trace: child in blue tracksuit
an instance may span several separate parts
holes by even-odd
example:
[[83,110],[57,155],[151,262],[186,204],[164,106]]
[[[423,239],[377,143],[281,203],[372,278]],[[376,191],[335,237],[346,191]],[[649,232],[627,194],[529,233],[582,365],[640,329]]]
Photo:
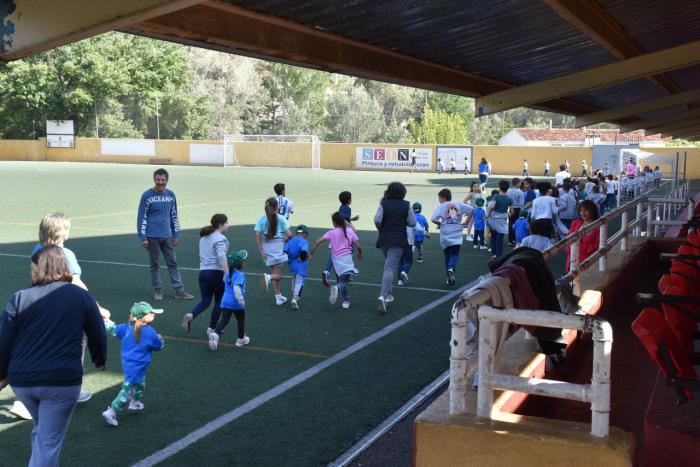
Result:
[[246,259],[249,253],[243,249],[228,255],[227,260],[229,268],[229,272],[224,275],[224,286],[225,288],[220,307],[221,314],[216,327],[212,332],[208,333],[209,341],[209,348],[212,350],[217,350],[220,337],[230,320],[232,315],[236,317],[237,325],[238,337],[235,343],[236,347],[242,347],[250,344],[250,338],[245,335],[245,277],[242,271]]
[[288,255],[288,262],[290,271],[292,275],[292,293],[291,308],[295,310],[299,310],[299,304],[308,268],[308,237],[309,233],[306,225],[302,224],[296,228],[296,236],[292,237],[286,244],[283,251]]
[[529,234],[530,229],[529,224],[527,220],[527,211],[522,211],[518,220],[514,223],[514,227],[516,242],[516,247],[520,246],[522,242]]
[[131,307],[130,312],[129,323],[117,325],[109,320],[105,320],[105,325],[107,332],[121,339],[121,358],[124,375],[124,382],[119,393],[107,410],[102,413],[104,419],[112,426],[118,426],[117,414],[123,411],[128,402],[128,410],[141,410],[145,407],[141,401],[145,390],[145,376],[151,361],[151,352],[161,350],[164,346],[164,340],[151,325],[156,315],[162,313],[163,309],[154,309],[147,302],[137,302]]
[[416,260],[419,264],[423,262],[423,243],[426,238],[430,238],[429,225],[427,218],[421,214],[422,206],[419,202],[415,202],[412,207],[415,214],[417,225],[419,225],[424,229],[415,229],[414,246],[416,253]]
[[486,212],[483,207],[485,202],[483,198],[477,198],[475,202],[476,206],[474,210],[473,215],[474,234],[473,239],[474,249],[480,248],[481,249],[486,249],[484,242],[485,221],[484,219]]

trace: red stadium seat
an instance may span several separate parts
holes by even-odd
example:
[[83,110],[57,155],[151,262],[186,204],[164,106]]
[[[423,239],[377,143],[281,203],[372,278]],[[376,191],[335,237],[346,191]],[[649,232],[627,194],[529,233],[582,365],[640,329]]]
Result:
[[678,404],[684,403],[694,398],[693,389],[700,389],[700,382],[690,360],[675,337],[662,313],[654,308],[645,308],[631,325],[633,331],[645,348],[652,360],[656,362],[667,379],[667,385],[676,389],[679,399]]

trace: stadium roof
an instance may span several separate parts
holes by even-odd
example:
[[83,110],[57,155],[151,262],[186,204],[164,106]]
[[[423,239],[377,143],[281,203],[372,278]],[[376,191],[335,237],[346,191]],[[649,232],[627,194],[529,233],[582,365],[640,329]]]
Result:
[[208,48],[477,98],[477,114],[484,115],[520,106],[527,106],[576,115],[579,127],[603,121],[618,122],[627,130],[642,128],[667,134],[700,134],[700,10],[696,0],[433,0],[226,0],[115,0],[87,9],[70,0],[19,0],[2,2],[17,6],[0,11],[0,59],[9,60],[112,29]]

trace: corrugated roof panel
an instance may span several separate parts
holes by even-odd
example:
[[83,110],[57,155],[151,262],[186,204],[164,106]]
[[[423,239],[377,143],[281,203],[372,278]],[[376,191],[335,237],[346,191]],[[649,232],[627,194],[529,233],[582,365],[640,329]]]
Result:
[[570,96],[572,100],[589,103],[602,108],[618,107],[666,95],[666,93],[651,82],[645,79],[639,79],[600,88],[591,91]]

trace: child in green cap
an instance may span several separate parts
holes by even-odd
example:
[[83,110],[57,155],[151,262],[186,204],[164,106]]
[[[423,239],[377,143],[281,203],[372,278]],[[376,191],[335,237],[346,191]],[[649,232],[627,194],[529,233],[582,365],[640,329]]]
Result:
[[209,348],[212,350],[217,350],[220,337],[228,324],[233,314],[237,321],[237,325],[238,337],[235,343],[236,347],[242,347],[250,343],[250,338],[245,335],[245,275],[241,272],[248,254],[246,250],[240,250],[228,255],[227,259],[228,261],[229,271],[224,277],[225,288],[221,303],[221,314],[218,323],[213,331],[208,334],[209,340]]
[[151,352],[161,350],[164,346],[164,340],[151,325],[156,315],[162,313],[163,309],[154,309],[146,302],[136,302],[130,309],[129,323],[116,325],[111,320],[105,320],[105,325],[107,332],[121,339],[121,358],[124,375],[124,382],[119,393],[112,403],[102,415],[105,420],[112,426],[118,426],[117,414],[121,412],[128,403],[128,410],[141,410],[145,407],[141,401],[144,394],[145,386],[145,375],[151,361]]
[[295,229],[295,235],[285,244],[284,251],[289,258],[288,262],[290,271],[292,275],[292,293],[291,308],[295,310],[299,310],[299,304],[308,269],[308,250],[309,252],[308,241],[309,232],[306,225],[302,224]]

